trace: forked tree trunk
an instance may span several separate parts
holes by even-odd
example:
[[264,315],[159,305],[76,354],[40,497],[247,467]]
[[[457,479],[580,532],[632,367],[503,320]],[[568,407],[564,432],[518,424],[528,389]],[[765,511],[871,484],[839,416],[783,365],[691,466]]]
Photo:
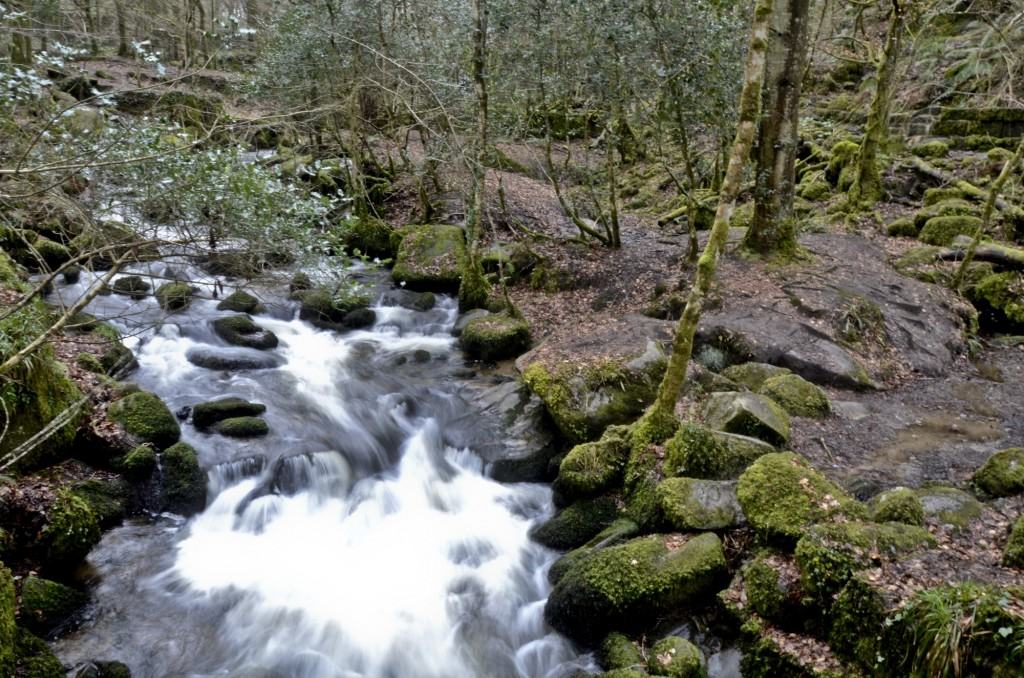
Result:
[[795,166],[798,135],[799,105],[808,49],[808,32],[810,0],[775,0],[770,41],[768,49],[762,98],[763,115],[754,152],[757,165],[753,222],[744,239],[744,247],[761,254],[791,255],[796,249],[796,233],[793,205],[796,175]]
[[722,186],[715,218],[708,240],[700,257],[684,311],[677,325],[672,353],[655,401],[646,417],[655,427],[673,419],[675,406],[686,375],[693,348],[693,342],[703,303],[716,274],[718,259],[726,243],[730,221],[741,185],[743,170],[751,149],[761,110],[761,94],[764,78],[769,26],[771,20],[773,0],[757,0],[751,31],[743,84],[739,102],[739,119]]

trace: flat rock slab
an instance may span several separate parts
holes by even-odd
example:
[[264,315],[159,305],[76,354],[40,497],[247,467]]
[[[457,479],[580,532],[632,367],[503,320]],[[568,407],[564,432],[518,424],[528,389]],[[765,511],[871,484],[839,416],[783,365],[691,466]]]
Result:
[[185,358],[193,364],[207,369],[233,371],[267,369],[273,369],[281,366],[285,362],[282,358],[253,349],[224,349],[218,350],[197,348],[188,351]]

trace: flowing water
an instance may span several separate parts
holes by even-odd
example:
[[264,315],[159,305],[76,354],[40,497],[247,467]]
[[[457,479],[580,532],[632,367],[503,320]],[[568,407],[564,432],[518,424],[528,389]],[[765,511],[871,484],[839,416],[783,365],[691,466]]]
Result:
[[[459,395],[460,356],[450,332],[457,315],[454,300],[442,297],[436,309],[423,313],[381,303],[374,327],[342,334],[320,330],[296,318],[296,306],[263,290],[270,312],[255,319],[280,337],[273,368],[218,372],[188,362],[190,351],[246,352],[226,345],[210,330],[210,320],[224,315],[211,297],[217,280],[183,263],[136,267],[133,272],[191,279],[202,291],[188,311],[173,316],[162,313],[152,296],[137,301],[117,294],[98,298],[86,310],[119,326],[140,362],[130,380],[161,396],[173,410],[213,398],[237,396],[266,404],[270,436],[245,442],[204,433],[184,422],[182,438],[195,447],[209,473],[207,510],[188,521],[167,514],[109,531],[89,558],[95,570],[94,605],[82,627],[56,643],[55,650],[68,665],[91,659],[125,661],[137,678],[172,676],[402,677],[563,676],[597,666],[543,623],[547,568],[559,555],[529,540],[529,530],[553,513],[549,488],[538,484],[500,484],[488,478],[470,443],[477,434],[470,406]],[[80,284],[58,288],[60,298],[72,301],[90,280],[84,274]]]

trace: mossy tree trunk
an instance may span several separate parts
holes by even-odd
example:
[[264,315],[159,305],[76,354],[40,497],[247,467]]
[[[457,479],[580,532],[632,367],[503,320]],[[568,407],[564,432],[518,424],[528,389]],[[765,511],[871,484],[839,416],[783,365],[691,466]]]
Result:
[[888,128],[896,70],[902,47],[902,40],[905,27],[905,8],[899,0],[892,0],[889,24],[883,50],[878,60],[876,75],[876,89],[870,107],[864,136],[855,163],[855,180],[849,192],[849,199],[852,206],[858,207],[872,205],[882,197],[881,173],[879,154],[888,138]]
[[34,62],[34,56],[30,34],[17,29],[27,29],[29,26],[29,18],[25,15],[14,20],[11,38],[10,57],[12,64],[23,66],[32,66]]
[[768,49],[762,98],[763,115],[754,152],[757,165],[753,222],[744,239],[744,247],[761,254],[792,255],[796,249],[795,222],[793,211],[796,171],[796,152],[798,141],[799,104],[808,51],[808,32],[810,0],[775,0],[772,22],[772,35]]
[[743,170],[750,153],[761,110],[761,93],[764,79],[769,27],[772,13],[773,0],[757,0],[755,7],[742,89],[739,102],[739,118],[721,190],[715,218],[708,240],[700,257],[684,311],[676,329],[673,349],[655,401],[645,418],[656,426],[673,419],[675,406],[687,373],[688,364],[691,358],[694,338],[705,297],[715,277],[718,260],[726,243],[730,221],[741,185]]
[[118,37],[118,47],[117,54],[121,57],[129,57],[129,50],[127,40],[126,21],[124,0],[115,0],[114,4]]
[[467,158],[472,176],[472,195],[466,221],[467,253],[463,266],[462,278],[459,291],[459,305],[461,312],[486,305],[489,290],[482,268],[480,250],[484,207],[486,172],[485,164],[488,140],[488,95],[486,77],[487,39],[487,24],[488,12],[486,0],[472,0],[473,37],[472,74],[476,104],[476,131],[471,158]]

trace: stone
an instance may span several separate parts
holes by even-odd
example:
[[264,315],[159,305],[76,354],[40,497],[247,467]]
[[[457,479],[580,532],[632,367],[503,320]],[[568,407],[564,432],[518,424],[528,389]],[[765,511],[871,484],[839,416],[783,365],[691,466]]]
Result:
[[160,457],[162,476],[162,509],[186,516],[202,511],[206,502],[206,489],[207,477],[199,465],[197,454],[191,446],[182,442],[174,445],[165,450]]
[[930,486],[914,491],[920,500],[926,517],[937,520],[940,524],[948,525],[961,530],[965,528],[972,522],[981,516],[983,508],[980,502],[970,494],[962,490],[950,487],[936,486]]
[[138,481],[143,481],[149,478],[157,466],[157,453],[151,445],[145,444],[137,447],[126,454],[118,465],[121,472],[130,479]]
[[873,497],[869,503],[872,520],[879,523],[890,522],[897,522],[909,525],[924,526],[924,508],[921,501],[913,490],[903,487],[897,487],[883,492]]
[[739,384],[751,391],[756,392],[760,390],[765,381],[773,377],[791,374],[789,369],[764,363],[749,362],[730,366],[721,371],[721,376]]
[[719,392],[711,395],[705,404],[704,413],[704,420],[709,427],[730,433],[745,435],[761,439],[773,445],[784,445],[789,442],[790,426],[789,418],[785,411],[769,398],[755,394],[735,392]]
[[158,288],[155,295],[161,308],[172,313],[186,310],[190,305],[192,300],[193,292],[192,288],[185,282],[170,282],[162,285]]
[[242,290],[237,290],[220,302],[217,307],[218,310],[249,314],[260,313],[264,310],[262,305],[256,297]]
[[120,479],[91,478],[75,483],[72,489],[72,493],[86,502],[96,517],[101,528],[109,528],[120,524],[126,514],[126,505],[128,501],[128,489],[125,483]]
[[42,532],[41,541],[45,551],[47,570],[61,572],[72,569],[80,563],[100,539],[101,533],[97,518],[87,503],[82,499],[67,491],[61,491],[48,511],[47,522]]
[[600,440],[588,443],[582,443],[573,447],[560,463],[558,476],[554,484],[555,492],[568,499],[593,496],[613,488],[621,482],[629,452],[625,426],[613,426],[608,429]]
[[141,299],[148,295],[151,289],[151,285],[139,276],[134,275],[120,277],[114,281],[111,288],[115,293],[129,296],[134,299]]
[[656,488],[656,498],[666,524],[674,531],[691,531],[720,530],[743,525],[746,521],[736,495],[736,481],[720,481],[678,477],[664,479]]
[[775,624],[788,628],[797,627],[806,615],[803,609],[803,592],[800,580],[800,572],[792,557],[767,550],[762,550],[742,568],[742,577],[747,600],[752,611]]
[[449,225],[412,225],[401,228],[402,238],[391,275],[396,282],[406,284],[409,288],[434,291],[453,292],[458,289],[464,260],[466,253],[465,234],[459,226]]
[[468,322],[463,328],[460,338],[460,345],[469,357],[487,362],[494,362],[516,357],[529,349],[531,341],[529,325],[523,320],[503,314],[492,314]]
[[86,594],[62,584],[33,575],[29,575],[22,580],[21,588],[20,623],[31,631],[44,635],[65,621],[88,601]]
[[1021,516],[1015,521],[1005,547],[1002,562],[1003,566],[1024,569],[1024,516]]
[[214,350],[199,348],[192,348],[186,354],[186,359],[197,366],[213,370],[234,371],[268,369],[274,369],[284,364],[284,360],[277,356],[250,349],[220,350]]
[[701,650],[688,640],[675,636],[669,636],[656,642],[651,649],[648,661],[648,670],[652,676],[664,676],[672,678],[706,678],[707,674],[706,660]]
[[1009,448],[994,453],[981,468],[976,471],[972,479],[976,487],[990,497],[1006,497],[1024,493],[1024,448]]
[[492,313],[485,309],[473,309],[461,315],[454,324],[452,331],[452,335],[460,338],[466,326],[476,321],[489,317]]
[[531,535],[533,539],[550,548],[558,550],[567,550],[582,546],[621,516],[621,512],[615,499],[611,497],[599,497],[597,498],[580,500],[567,507],[558,514],[532,531]]
[[269,433],[269,427],[264,420],[256,417],[245,416],[243,417],[235,417],[222,420],[213,425],[213,430],[223,436],[238,438],[247,438],[264,436]]
[[487,464],[488,475],[500,482],[533,482],[550,481],[558,471],[551,462],[557,451],[554,434],[548,421],[543,402],[525,386],[521,380],[509,380],[495,385],[488,385],[478,392],[474,383],[468,387],[474,390],[466,400],[474,407],[467,416],[471,417],[470,429],[481,433],[471,446]]
[[368,308],[371,300],[368,294],[355,287],[344,287],[334,290],[319,288],[301,293],[300,318],[324,329],[337,330],[353,329],[371,324],[376,320],[376,313]]
[[979,311],[979,319],[983,327],[993,330],[1014,333],[1024,333],[1024,273],[1012,271],[987,275],[967,290],[967,296]]
[[356,255],[382,259],[392,259],[396,253],[396,242],[394,229],[384,221],[371,217],[352,217],[345,222],[342,240],[348,250]]
[[259,403],[252,402],[236,397],[230,397],[195,404],[192,409],[192,417],[193,425],[198,428],[206,428],[213,425],[222,420],[237,417],[253,417],[263,414],[266,410],[266,405]]
[[160,398],[149,392],[138,392],[127,395],[109,406],[107,412],[110,418],[121,425],[129,435],[141,442],[151,443],[158,449],[163,449],[177,442],[180,436],[180,428],[176,419]]
[[637,645],[625,635],[621,633],[613,632],[608,635],[601,644],[601,661],[604,668],[610,670],[622,669],[637,670],[645,667],[646,662]]
[[773,446],[759,439],[712,430],[700,425],[687,423],[682,425],[665,446],[665,456],[662,473],[667,477],[678,476],[713,479],[736,479],[753,462],[765,454],[776,451]]
[[758,390],[759,394],[769,398],[781,406],[789,415],[812,418],[825,418],[831,413],[831,405],[828,397],[821,388],[794,374],[788,374],[769,378],[762,385]]
[[973,235],[982,225],[981,219],[973,216],[947,216],[935,217],[927,221],[918,236],[919,240],[927,244],[939,246],[950,246],[955,238],[962,235]]
[[266,350],[276,348],[279,342],[277,336],[272,332],[261,327],[254,322],[250,316],[243,314],[213,320],[211,324],[216,334],[222,339],[230,344],[260,350]]

